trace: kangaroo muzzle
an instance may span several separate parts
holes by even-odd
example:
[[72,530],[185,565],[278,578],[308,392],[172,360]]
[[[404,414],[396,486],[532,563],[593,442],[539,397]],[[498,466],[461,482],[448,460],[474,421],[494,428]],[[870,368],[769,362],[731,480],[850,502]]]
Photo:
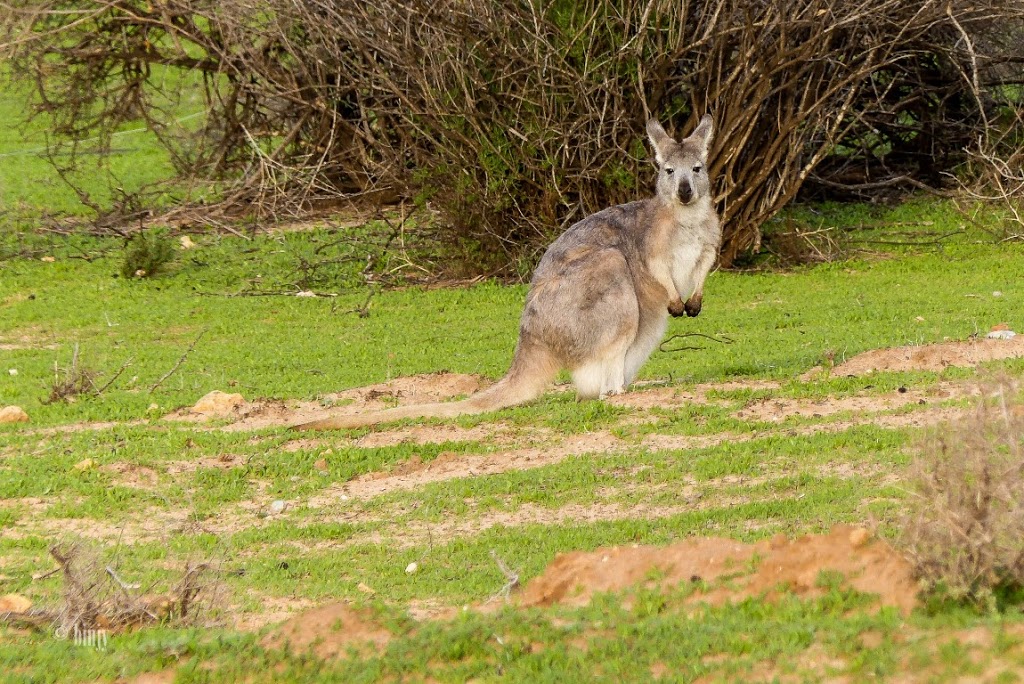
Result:
[[677,193],[680,201],[683,204],[688,204],[693,198],[693,189],[689,182],[684,180],[680,182]]

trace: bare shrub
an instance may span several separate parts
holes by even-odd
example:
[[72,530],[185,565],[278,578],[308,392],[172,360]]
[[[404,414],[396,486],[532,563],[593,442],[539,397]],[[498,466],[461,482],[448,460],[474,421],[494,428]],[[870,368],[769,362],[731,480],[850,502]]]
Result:
[[83,542],[59,542],[50,547],[50,554],[56,562],[63,584],[61,600],[55,607],[2,616],[6,622],[22,626],[53,630],[57,636],[96,646],[104,644],[106,635],[142,626],[162,623],[180,626],[202,624],[212,619],[214,610],[223,598],[221,583],[216,580],[214,569],[209,563],[189,564],[175,583],[166,591],[158,593],[126,580],[112,563],[104,560],[98,551]]
[[98,389],[96,382],[97,373],[80,362],[79,345],[75,343],[70,367],[62,368],[54,361],[54,380],[50,388],[50,393],[45,403],[54,403],[59,401],[73,402],[78,396],[96,394]]
[[[982,134],[968,151],[971,172],[962,183],[963,196],[970,202],[990,208],[1000,220],[992,230],[996,238],[1004,241],[1024,239],[1024,104],[1003,100],[998,111],[998,119]],[[962,212],[968,215],[968,210],[961,208]]]
[[911,477],[914,493],[903,523],[902,541],[922,578],[931,587],[955,597],[984,603],[992,601],[997,590],[1024,587],[1024,404],[1020,401],[1018,385],[1005,378],[982,384],[974,411],[966,417],[935,432],[923,445],[912,466]]
[[[38,112],[51,118],[55,133],[78,140],[97,135],[106,146],[123,121],[141,117],[164,141],[182,173],[230,180],[222,206],[250,211],[261,217],[292,213],[358,198],[411,198],[438,208],[446,235],[483,271],[530,261],[553,236],[589,212],[645,194],[652,175],[642,134],[644,120],[653,114],[685,131],[706,110],[715,112],[718,130],[711,158],[724,225],[723,265],[761,248],[761,226],[809,182],[827,190],[908,187],[940,183],[989,119],[990,90],[1024,80],[1016,49],[1024,16],[1019,0],[786,0],[363,0],[357,3],[328,0],[162,0],[11,0],[5,24],[15,72],[36,84]],[[198,132],[176,126],[185,73],[202,87],[207,108],[205,123]]]
[[90,396],[95,397],[100,395],[115,383],[132,363],[134,359],[129,357],[102,385],[97,383],[98,373],[81,361],[78,343],[75,343],[70,366],[63,368],[55,361],[54,366],[54,380],[50,387],[49,396],[42,403],[49,404],[60,401],[71,403],[81,396]]

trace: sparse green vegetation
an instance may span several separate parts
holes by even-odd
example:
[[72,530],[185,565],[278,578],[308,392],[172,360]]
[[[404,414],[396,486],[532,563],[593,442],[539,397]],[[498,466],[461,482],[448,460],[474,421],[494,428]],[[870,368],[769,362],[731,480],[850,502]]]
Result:
[[[489,415],[300,437],[275,424],[240,431],[224,420],[196,424],[163,419],[214,388],[240,392],[249,400],[337,402],[331,392],[402,376],[445,370],[498,377],[509,360],[524,288],[487,283],[460,289],[383,291],[371,299],[368,318],[348,311],[366,302],[353,262],[317,284],[338,297],[232,296],[255,284],[282,292],[301,274],[296,258],[332,241],[330,230],[237,237],[201,237],[163,277],[128,282],[118,277],[120,240],[74,237],[60,243],[28,231],[17,238],[24,249],[42,251],[54,261],[12,257],[0,262],[1,359],[0,405],[22,405],[32,422],[0,427],[0,593],[23,594],[42,606],[59,600],[60,578],[31,579],[53,568],[46,549],[52,540],[83,537],[117,557],[119,574],[142,586],[167,585],[191,559],[213,559],[222,570],[226,593],[211,629],[155,627],[111,638],[106,652],[89,651],[41,634],[2,633],[0,667],[17,681],[94,681],[175,667],[175,681],[233,681],[243,661],[275,672],[275,681],[374,680],[406,674],[443,680],[590,681],[595,674],[639,681],[655,672],[680,681],[701,677],[730,682],[790,675],[813,681],[838,676],[887,678],[925,659],[937,679],[958,677],[989,664],[1013,675],[1023,658],[1016,614],[983,614],[944,604],[908,617],[862,610],[865,603],[829,574],[817,577],[821,599],[689,609],[679,594],[655,591],[627,608],[618,594],[586,607],[472,612],[450,621],[416,622],[404,616],[408,604],[456,608],[490,599],[506,581],[490,556],[492,550],[528,582],[561,552],[627,544],[662,544],[697,534],[752,540],[828,530],[834,523],[878,521],[880,535],[894,538],[908,492],[901,482],[916,440],[915,418],[967,406],[965,397],[945,394],[974,373],[967,368],[797,380],[833,349],[840,360],[872,348],[964,338],[1004,321],[1016,325],[1024,267],[1016,246],[982,244],[967,234],[936,248],[776,272],[713,274],[701,318],[672,322],[670,333],[699,331],[734,341],[675,353],[656,352],[640,378],[666,398],[647,407],[611,402],[578,404],[569,392],[551,392],[534,404]],[[232,625],[267,621],[270,606],[313,605],[340,599],[368,605],[394,636],[382,651],[327,661],[278,651]],[[103,382],[131,359],[122,376],[101,394],[81,393],[70,402],[47,403],[55,362],[65,366],[76,345]],[[950,656],[959,629],[1004,635],[1005,649],[993,654],[968,645]],[[955,220],[941,204],[919,203],[914,210],[936,222]],[[419,443],[394,431],[437,428],[445,437]],[[468,469],[403,485],[408,474],[438,472],[462,461]],[[150,392],[204,330],[203,336],[168,380]],[[774,414],[753,408],[793,405],[807,411]],[[838,402],[879,400],[874,413]],[[1022,360],[998,363],[1008,374],[1020,374]],[[282,513],[268,513],[274,500],[287,503]]]
[[[698,348],[654,352],[634,393],[608,402],[577,403],[571,392],[552,391],[533,404],[492,414],[312,435],[286,431],[292,412],[376,400],[387,405],[408,399],[399,388],[335,395],[342,390],[440,370],[498,378],[509,363],[526,286],[484,281],[470,287],[365,289],[366,243],[386,240],[391,228],[379,222],[339,230],[330,219],[295,229],[199,234],[156,279],[149,255],[167,257],[176,234],[153,230],[131,242],[147,254],[128,256],[123,238],[41,230],[42,216],[82,210],[37,153],[44,131],[30,129],[0,135],[0,267],[0,406],[21,405],[31,422],[0,426],[0,595],[19,594],[44,609],[61,605],[63,585],[48,549],[56,541],[85,540],[135,592],[172,585],[190,562],[211,561],[222,593],[203,627],[161,623],[111,636],[104,652],[37,630],[0,624],[0,682],[129,682],[142,673],[164,673],[175,682],[468,681],[770,681],[1019,679],[1024,670],[1024,635],[1019,588],[1002,583],[992,600],[963,605],[933,593],[910,615],[876,605],[829,570],[809,577],[817,595],[702,606],[694,597],[727,584],[695,579],[667,589],[654,585],[665,573],[649,570],[636,590],[597,594],[589,605],[491,609],[510,579],[496,557],[526,585],[563,552],[714,536],[749,542],[826,531],[839,522],[875,526],[880,537],[895,540],[911,497],[908,472],[924,427],[971,406],[962,389],[977,373],[968,367],[844,376],[831,370],[861,352],[882,347],[969,339],[1000,323],[1024,329],[1024,246],[1000,242],[943,202],[926,197],[896,207],[827,205],[792,209],[772,230],[832,230],[848,259],[778,271],[769,260],[758,270],[712,274],[700,318],[670,321],[669,335],[699,332],[730,343],[688,338],[671,344]],[[377,648],[354,643],[346,657],[325,657],[265,641],[267,626],[301,609],[342,600],[391,635]],[[110,159],[131,189],[168,173],[171,165],[145,133],[131,133],[132,147]],[[231,417],[199,421],[187,409],[213,389],[242,393],[249,404]],[[95,200],[110,201],[109,187],[85,174],[79,178]],[[1024,358],[992,363],[1010,378],[1024,373]],[[0,95],[0,114],[12,114],[18,94]],[[1014,427],[999,453],[1006,457],[1020,441]],[[893,226],[911,226],[902,244],[891,245]],[[757,558],[730,570],[736,577],[754,569]],[[403,268],[398,259],[378,265],[382,273]]]

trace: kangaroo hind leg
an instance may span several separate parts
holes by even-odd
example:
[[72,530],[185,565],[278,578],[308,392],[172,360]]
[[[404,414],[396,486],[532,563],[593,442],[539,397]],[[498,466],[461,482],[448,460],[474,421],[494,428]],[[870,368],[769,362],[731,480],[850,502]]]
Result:
[[624,340],[607,349],[599,357],[590,359],[575,367],[571,373],[573,381],[580,399],[602,399],[608,396],[625,392],[626,383],[626,359],[629,339]]

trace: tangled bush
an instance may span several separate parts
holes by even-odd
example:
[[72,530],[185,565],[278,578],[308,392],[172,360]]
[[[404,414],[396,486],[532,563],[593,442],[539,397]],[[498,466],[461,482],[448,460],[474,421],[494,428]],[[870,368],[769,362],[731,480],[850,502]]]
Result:
[[902,540],[923,579],[930,586],[952,596],[982,603],[991,602],[999,591],[1024,589],[1024,408],[1015,385],[1005,379],[981,386],[981,395],[972,414],[936,433],[925,443],[913,465],[911,479],[915,490],[910,509],[904,519]]
[[[715,113],[718,131],[711,157],[725,229],[723,264],[760,249],[760,226],[810,182],[832,190],[935,183],[965,158],[963,151],[992,120],[997,92],[1019,106],[1022,74],[1015,47],[1024,35],[1024,8],[1018,0],[785,0],[363,0],[354,3],[329,0],[43,0],[11,0],[6,22],[16,73],[36,82],[38,111],[51,117],[56,132],[73,138],[108,137],[127,118],[141,117],[163,138],[183,173],[235,180],[224,205],[264,214],[301,211],[339,199],[413,197],[440,210],[448,239],[470,247],[481,271],[528,261],[556,234],[591,211],[647,193],[652,175],[643,139],[644,120],[653,115],[684,132],[707,110]],[[173,122],[184,70],[202,76],[208,119],[197,136],[175,132]]]

